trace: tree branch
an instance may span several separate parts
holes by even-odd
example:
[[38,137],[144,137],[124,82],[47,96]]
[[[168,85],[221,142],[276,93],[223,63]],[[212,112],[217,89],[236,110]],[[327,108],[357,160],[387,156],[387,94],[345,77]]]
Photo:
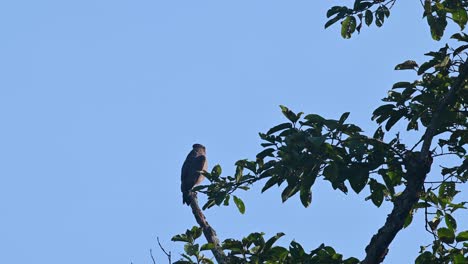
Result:
[[150,251],[150,254],[153,264],[157,264],[156,263],[155,259],[152,253],[152,249],[148,250]]
[[393,211],[388,216],[385,223],[372,238],[369,244],[366,248],[366,256],[362,263],[369,264],[379,263],[383,261],[389,246],[397,234],[403,227],[405,219],[411,211],[414,205],[419,199],[424,183],[426,176],[430,169],[432,163],[432,159],[430,151],[430,147],[433,139],[436,134],[438,125],[440,121],[440,113],[453,102],[456,98],[457,91],[463,88],[468,78],[468,61],[460,66],[460,71],[459,75],[444,98],[439,104],[435,111],[423,137],[423,144],[419,153],[409,152],[405,161],[405,166],[407,170],[407,177],[408,183],[401,195],[395,198]]
[[459,66],[460,71],[459,75],[445,97],[439,104],[436,110],[433,115],[431,122],[427,128],[423,138],[424,138],[423,144],[421,148],[421,158],[427,158],[429,154],[429,150],[432,142],[432,140],[435,135],[439,121],[440,117],[440,113],[450,104],[455,100],[457,91],[460,90],[467,81],[468,77],[468,61]]
[[198,200],[195,192],[190,192],[189,197],[190,205],[192,209],[192,212],[197,222],[201,227],[206,238],[208,242],[213,244],[215,248],[211,249],[211,250],[218,263],[219,264],[223,264],[227,263],[227,259],[225,254],[220,245],[220,243],[215,231],[208,223],[198,204]]
[[[171,259],[171,251],[167,252],[161,244],[159,238],[160,237],[157,237],[157,241],[160,248],[164,253],[167,256],[169,264],[173,263],[172,262]],[[156,264],[152,255],[151,256],[153,260],[154,264]],[[152,253],[151,250],[150,252]]]

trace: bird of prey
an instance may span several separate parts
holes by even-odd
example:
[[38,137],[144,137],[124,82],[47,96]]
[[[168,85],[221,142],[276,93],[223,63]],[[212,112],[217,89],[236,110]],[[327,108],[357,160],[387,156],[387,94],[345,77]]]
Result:
[[204,146],[200,144],[194,144],[192,149],[188,155],[182,167],[181,174],[181,189],[183,196],[183,203],[189,205],[190,205],[189,195],[193,187],[201,183],[205,177],[203,176],[202,172],[206,170],[208,166],[206,156],[206,150]]

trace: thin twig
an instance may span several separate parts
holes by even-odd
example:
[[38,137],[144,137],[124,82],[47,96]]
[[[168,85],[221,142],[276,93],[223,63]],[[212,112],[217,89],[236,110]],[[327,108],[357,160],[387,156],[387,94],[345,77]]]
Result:
[[160,248],[168,258],[169,264],[171,264],[172,263],[171,258],[171,251],[168,252],[170,253],[166,252],[166,251],[163,247],[160,242],[159,237],[157,237],[157,241]]
[[420,137],[422,138],[412,147],[410,151],[413,151],[424,139],[424,137]]
[[148,250],[150,251],[150,254],[153,264],[157,264],[156,263],[155,259],[152,253],[152,249]]
[[435,154],[431,156],[434,157],[435,157],[447,155],[458,155],[458,153],[448,152],[449,153],[445,153]]

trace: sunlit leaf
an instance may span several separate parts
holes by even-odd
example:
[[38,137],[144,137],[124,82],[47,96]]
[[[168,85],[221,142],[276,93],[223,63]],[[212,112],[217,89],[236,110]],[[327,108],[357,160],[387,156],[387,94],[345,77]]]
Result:
[[234,201],[240,213],[243,214],[245,213],[245,205],[241,199],[234,195],[233,198]]

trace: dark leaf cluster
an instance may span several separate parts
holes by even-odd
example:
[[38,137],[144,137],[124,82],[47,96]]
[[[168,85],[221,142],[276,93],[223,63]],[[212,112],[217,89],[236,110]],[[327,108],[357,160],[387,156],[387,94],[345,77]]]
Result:
[[[307,253],[300,244],[294,241],[291,242],[287,248],[275,244],[285,233],[278,233],[266,240],[263,233],[254,232],[239,240],[231,239],[227,239],[222,242],[222,248],[226,253],[228,263],[235,264],[244,264],[248,263],[261,264],[259,263],[272,264],[276,263],[287,264],[305,263],[316,264],[326,263],[329,264],[356,264],[360,261],[355,258],[348,258],[344,259],[342,254],[337,253],[332,247],[322,244],[317,248]],[[182,259],[174,263],[180,264],[197,263],[214,263],[207,258],[200,252],[212,249],[213,245],[209,243],[201,245],[195,243],[195,239],[201,235],[201,229],[194,226],[191,230],[187,230],[184,234],[174,236],[172,240],[175,241],[185,242]]]
[[[377,27],[381,27],[390,15],[390,11],[397,0],[355,0],[353,6],[333,6],[327,11],[326,15],[329,20],[325,24],[325,29],[341,20],[341,36],[346,39],[351,38],[352,34],[356,32],[360,33],[363,23],[370,27],[374,23]],[[443,1],[429,0],[424,2],[423,7],[423,17],[426,18],[430,29],[431,35],[434,40],[440,40],[443,35],[448,23],[447,21],[450,20],[457,24],[463,31],[468,20],[467,10],[468,8],[468,2],[464,0],[447,0]]]

